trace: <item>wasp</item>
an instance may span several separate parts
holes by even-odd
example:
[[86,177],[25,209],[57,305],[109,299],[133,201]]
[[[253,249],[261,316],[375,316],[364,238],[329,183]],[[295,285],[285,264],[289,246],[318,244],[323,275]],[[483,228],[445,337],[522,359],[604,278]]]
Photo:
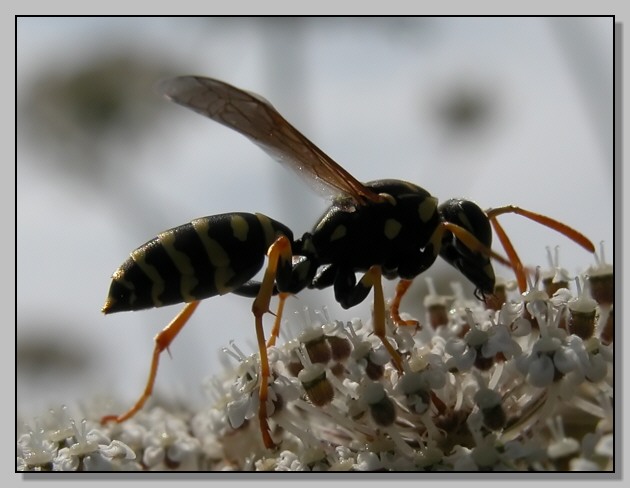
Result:
[[[138,401],[125,414],[106,416],[101,420],[121,422],[133,416],[151,395],[161,354],[172,342],[203,299],[230,292],[255,299],[252,304],[260,362],[258,419],[264,445],[269,449],[275,445],[270,433],[266,407],[270,374],[267,351],[278,338],[284,299],[306,288],[322,289],[332,287],[337,300],[345,309],[360,304],[373,289],[373,332],[388,350],[397,369],[403,372],[403,359],[386,338],[386,311],[382,279],[399,279],[389,312],[395,325],[418,325],[416,321],[403,320],[399,313],[400,302],[415,277],[429,269],[439,256],[459,270],[476,288],[476,295],[483,297],[493,294],[495,279],[491,258],[513,267],[521,292],[526,290],[526,271],[509,239],[497,220],[497,216],[507,213],[519,214],[562,233],[589,251],[594,252],[593,243],[578,231],[549,217],[511,205],[483,211],[475,202],[458,198],[441,203],[425,189],[406,181],[390,179],[361,183],[285,120],[269,102],[259,96],[215,79],[195,76],[184,76],[164,80],[157,85],[157,91],[169,100],[188,108],[244,135],[275,159],[333,197],[332,203],[310,232],[296,238],[287,226],[261,213],[232,213],[203,217],[163,232],[131,252],[129,257],[113,274],[108,296],[102,310],[105,314],[185,303],[181,312],[157,335],[147,384]],[[263,316],[270,311],[270,301],[276,294],[279,298],[278,309],[269,340],[264,339]],[[506,252],[507,259],[491,250],[493,227]],[[261,282],[254,279],[267,260]]]

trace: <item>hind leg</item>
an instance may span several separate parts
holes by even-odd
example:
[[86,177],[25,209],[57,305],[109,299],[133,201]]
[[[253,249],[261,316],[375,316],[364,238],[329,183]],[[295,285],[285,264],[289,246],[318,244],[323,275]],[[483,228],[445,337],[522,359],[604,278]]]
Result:
[[142,394],[133,406],[126,412],[120,415],[110,415],[104,416],[101,420],[102,425],[109,421],[114,421],[120,423],[134,416],[144,405],[147,399],[151,396],[155,381],[161,353],[168,348],[178,334],[183,328],[191,317],[198,305],[200,301],[194,301],[186,305],[181,311],[160,333],[155,336],[155,345],[151,363],[149,376],[144,390]]

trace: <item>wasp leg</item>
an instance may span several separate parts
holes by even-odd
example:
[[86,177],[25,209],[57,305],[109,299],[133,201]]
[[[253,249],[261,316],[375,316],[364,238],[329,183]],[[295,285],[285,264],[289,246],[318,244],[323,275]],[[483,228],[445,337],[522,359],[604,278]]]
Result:
[[395,365],[399,371],[403,371],[401,355],[392,347],[386,337],[385,304],[384,295],[382,285],[382,274],[380,266],[375,265],[369,268],[357,284],[356,279],[353,271],[344,270],[338,269],[334,284],[335,296],[338,302],[345,308],[349,308],[356,305],[364,300],[372,288],[374,291],[373,320],[373,332],[380,339],[384,346],[390,354]]
[[[287,298],[297,293],[309,285],[316,270],[316,264],[306,259],[293,264],[291,267],[284,263],[282,269],[278,270],[276,277],[276,290],[279,298],[277,311],[275,315],[274,325],[267,343],[267,347],[274,346],[280,332],[282,317],[285,303]],[[282,259],[291,261],[290,252]]]
[[500,241],[508,256],[509,260],[517,278],[517,282],[521,293],[525,292],[527,288],[526,276],[525,269],[511,241],[498,221],[491,217],[490,221]]
[[499,261],[504,264],[512,266],[511,262],[499,255],[483,244],[472,234],[467,230],[460,226],[449,222],[442,222],[436,229],[430,238],[426,246],[421,252],[409,257],[405,260],[404,266],[398,267],[398,273],[401,278],[396,287],[396,292],[390,306],[390,315],[395,325],[402,326],[420,326],[419,322],[415,320],[403,320],[400,316],[399,310],[401,301],[403,297],[411,285],[414,277],[418,275],[430,267],[439,253],[444,232],[448,231],[452,233],[472,251],[482,253]]
[[595,252],[594,246],[590,240],[580,232],[565,224],[547,216],[540,214],[512,205],[486,210],[486,214],[490,220],[495,220],[497,216],[506,213],[514,213],[523,216],[552,229],[566,236],[591,253]]
[[401,356],[386,338],[385,305],[384,295],[382,285],[382,276],[380,266],[372,266],[360,281],[360,286],[372,286],[374,291],[373,320],[373,332],[381,341],[384,346],[390,354],[397,369],[401,372],[403,371],[403,365]]
[[338,270],[338,266],[329,264],[322,267],[316,274],[309,285],[309,288],[322,289],[332,286],[335,282],[337,278]]
[[[276,447],[271,437],[267,415],[268,381],[270,376],[270,372],[262,318],[269,310],[270,301],[273,294],[276,276],[286,276],[291,270],[291,245],[289,239],[281,235],[268,249],[268,264],[258,293],[252,306],[255,321],[257,340],[260,358],[260,368],[259,409],[258,415],[260,427],[265,447],[270,448]],[[275,334],[279,333],[279,326]]]
[[[267,341],[267,347],[271,347],[275,345],[276,340],[279,335],[282,316],[285,302],[290,293],[279,293],[276,286],[273,287],[272,295],[279,295],[279,301],[277,310],[275,314],[275,320],[270,337]],[[261,290],[261,282],[251,280],[246,283],[232,292],[235,294],[246,297],[255,298]]]
[[[273,296],[278,295],[278,306],[275,315],[274,325],[269,338],[267,341],[267,347],[271,347],[274,346],[276,341],[279,336],[284,306],[287,298],[292,295],[292,293],[286,292],[279,292],[275,285],[272,292]],[[248,281],[248,282],[232,292],[238,295],[253,298],[257,296],[261,288],[261,282],[253,281]]]
[[284,307],[286,300],[292,294],[280,292],[278,296],[278,305],[277,310],[275,316],[274,324],[269,337],[266,344],[267,348],[274,346],[277,339],[280,333],[281,323]]
[[[256,298],[260,291],[261,286],[261,282],[253,280],[250,280],[245,283],[232,291],[232,293],[243,297],[252,298]],[[273,288],[272,295],[276,295],[278,292],[277,287]]]
[[413,282],[413,280],[402,279],[397,283],[395,295],[390,306],[390,315],[395,325],[400,326],[406,326],[421,327],[419,321],[415,320],[405,320],[400,317],[400,313],[399,311],[402,298]]
[[114,415],[110,415],[102,417],[101,424],[111,421],[120,423],[134,416],[143,406],[148,398],[151,396],[156,377],[159,361],[160,354],[169,347],[177,335],[183,328],[186,324],[198,305],[200,301],[195,301],[187,304],[175,318],[159,333],[155,337],[155,344],[150,369],[149,377],[143,393],[134,405],[125,413],[118,416]]
[[517,277],[517,281],[521,292],[525,292],[527,287],[525,271],[523,266],[510,240],[502,227],[497,220],[498,216],[505,213],[514,213],[525,217],[559,232],[575,242],[582,247],[590,252],[595,252],[594,246],[590,240],[578,231],[556,220],[546,216],[523,209],[513,205],[506,206],[487,210],[486,214],[506,252]]
[[[274,326],[273,326],[270,337],[267,342],[267,347],[274,346],[280,332],[281,322],[285,303],[287,298],[292,295],[297,293],[306,287],[311,281],[317,267],[312,262],[307,259],[303,259],[291,264],[292,258],[291,253],[287,250],[282,262],[282,267],[277,272],[274,278],[276,281],[272,289],[271,294],[279,297],[278,307],[275,316]],[[232,292],[241,296],[252,297],[257,297],[260,293],[262,287],[262,283],[251,279]]]

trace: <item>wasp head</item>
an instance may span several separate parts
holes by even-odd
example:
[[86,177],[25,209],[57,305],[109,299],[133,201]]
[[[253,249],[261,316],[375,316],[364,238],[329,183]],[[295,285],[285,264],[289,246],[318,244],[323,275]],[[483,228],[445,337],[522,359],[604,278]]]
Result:
[[[452,233],[447,230],[443,236],[439,254],[445,260],[456,268],[476,286],[476,295],[481,296],[494,293],[495,277],[489,256],[483,253],[472,250]],[[489,220],[484,211],[473,202],[461,199],[451,199],[439,205],[439,212],[444,220],[464,228],[486,247],[490,249],[492,241],[492,231]]]

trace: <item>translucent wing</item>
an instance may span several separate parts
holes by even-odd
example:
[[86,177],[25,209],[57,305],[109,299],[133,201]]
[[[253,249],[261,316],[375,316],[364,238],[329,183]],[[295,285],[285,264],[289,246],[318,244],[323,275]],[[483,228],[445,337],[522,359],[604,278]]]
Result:
[[378,195],[366,187],[324,153],[281,116],[268,101],[257,95],[247,92],[215,79],[193,76],[184,76],[164,80],[157,84],[156,90],[168,99],[190,109],[226,126],[244,135],[275,159],[308,180],[309,184],[319,191],[333,195],[351,197],[356,205],[361,205],[369,201],[379,201]]

